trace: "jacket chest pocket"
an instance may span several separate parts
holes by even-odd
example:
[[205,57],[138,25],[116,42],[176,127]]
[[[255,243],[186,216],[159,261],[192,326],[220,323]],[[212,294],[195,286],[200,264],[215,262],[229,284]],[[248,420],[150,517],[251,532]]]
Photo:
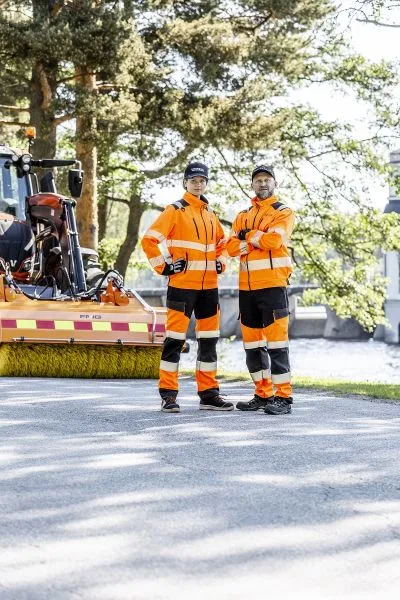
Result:
[[261,216],[260,222],[256,223],[257,227],[256,228],[260,230],[265,232],[267,230],[273,219],[273,215],[269,212],[268,212]]
[[193,214],[192,219],[192,225],[191,229],[193,232],[194,238],[203,243],[209,244],[214,239],[215,233],[215,226],[211,217],[208,212],[204,210],[199,213]]

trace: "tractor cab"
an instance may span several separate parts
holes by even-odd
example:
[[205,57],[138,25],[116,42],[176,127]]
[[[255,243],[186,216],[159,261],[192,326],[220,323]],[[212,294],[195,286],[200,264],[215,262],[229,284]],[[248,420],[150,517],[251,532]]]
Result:
[[17,280],[24,282],[28,281],[32,274],[34,263],[34,255],[35,251],[34,236],[31,226],[26,219],[26,199],[29,192],[26,177],[18,177],[17,170],[8,168],[14,152],[6,146],[0,146],[0,256],[8,263],[13,274]]
[[[75,199],[81,195],[83,175],[79,161],[74,160],[50,159],[34,160],[29,153],[19,154],[6,146],[0,146],[0,256],[9,267],[14,280],[22,284],[27,284],[36,294],[54,297],[61,293],[73,296],[86,292],[88,282],[90,287],[102,278],[103,274],[91,251],[80,248],[74,213]],[[54,167],[74,167],[78,168],[70,168],[68,174],[68,182],[71,198],[67,198],[59,194],[56,189],[53,173]]]
[[28,194],[27,184],[25,178],[18,178],[16,170],[11,170],[6,167],[14,154],[12,150],[6,146],[0,146],[0,214],[8,214],[21,220],[25,220],[25,200]]

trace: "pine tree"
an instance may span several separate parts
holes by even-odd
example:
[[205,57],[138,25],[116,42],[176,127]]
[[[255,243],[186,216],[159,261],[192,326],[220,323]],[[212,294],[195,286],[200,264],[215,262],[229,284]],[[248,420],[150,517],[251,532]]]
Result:
[[[116,261],[117,267],[124,272],[137,240],[140,217],[153,202],[146,192],[151,181],[164,185],[180,175],[189,158],[203,158],[211,162],[226,201],[245,197],[250,166],[256,161],[274,162],[285,176],[284,197],[294,199],[303,206],[295,239],[295,257],[303,272],[320,286],[319,295],[341,314],[355,315],[368,328],[382,317],[383,282],[373,271],[376,260],[370,246],[398,245],[397,229],[390,217],[380,215],[362,199],[365,190],[349,181],[350,175],[362,182],[366,174],[385,172],[380,145],[387,126],[397,126],[391,96],[397,76],[390,64],[371,64],[351,51],[336,25],[336,4],[331,0],[174,1],[170,0],[127,1],[95,0],[10,0],[0,18],[0,57],[7,58],[15,75],[22,61],[31,74],[31,85],[21,82],[40,133],[53,153],[55,130],[59,123],[75,119],[78,156],[84,159],[87,185],[78,209],[82,245],[97,246],[97,178],[100,185],[99,236],[105,233],[109,202],[119,200],[128,208],[127,227]],[[310,103],[298,101],[293,93],[308,89],[310,93],[327,82],[368,102],[376,115],[367,140],[356,136],[346,118],[328,121]],[[362,249],[358,252],[352,242],[353,222],[361,229]],[[338,202],[346,199],[357,218],[340,213]],[[362,310],[358,310],[362,285]],[[359,287],[348,284],[358,280]],[[312,168],[314,177],[306,175]]]

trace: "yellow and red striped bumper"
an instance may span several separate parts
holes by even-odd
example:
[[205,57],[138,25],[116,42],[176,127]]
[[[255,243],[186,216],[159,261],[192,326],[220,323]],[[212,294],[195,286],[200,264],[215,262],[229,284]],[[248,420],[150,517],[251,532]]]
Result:
[[60,304],[60,310],[55,310],[54,303],[31,301],[17,308],[11,303],[0,303],[0,342],[16,342],[21,341],[47,343],[69,343],[74,342],[137,345],[162,345],[165,335],[165,327],[166,309],[158,308],[151,312],[141,309],[131,310],[129,306],[123,307],[91,305],[87,303],[74,302],[69,306],[65,303]]

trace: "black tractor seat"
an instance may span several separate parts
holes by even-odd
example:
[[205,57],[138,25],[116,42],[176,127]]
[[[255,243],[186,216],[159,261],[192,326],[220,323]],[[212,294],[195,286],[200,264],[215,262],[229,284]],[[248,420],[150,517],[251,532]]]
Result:
[[0,255],[10,266],[11,271],[14,278],[19,281],[29,281],[33,268],[35,249],[34,236],[29,223],[20,220],[6,213],[0,213]]

